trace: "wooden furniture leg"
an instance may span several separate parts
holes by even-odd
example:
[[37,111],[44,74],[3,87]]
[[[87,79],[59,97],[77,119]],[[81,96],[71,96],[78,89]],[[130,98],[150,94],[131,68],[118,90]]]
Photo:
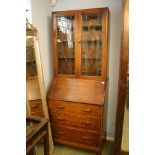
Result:
[[44,142],[44,155],[49,155],[50,150],[48,149],[50,148],[49,145],[49,141],[48,124],[48,120],[44,118],[34,117],[30,116],[27,116],[26,119],[27,126],[26,127],[27,132],[26,135],[26,154],[29,155],[37,155],[37,150],[36,152],[34,151],[36,146],[37,146],[42,139]]
[[48,132],[44,138],[44,155],[49,155],[49,143]]
[[102,155],[102,152],[98,152],[97,155]]

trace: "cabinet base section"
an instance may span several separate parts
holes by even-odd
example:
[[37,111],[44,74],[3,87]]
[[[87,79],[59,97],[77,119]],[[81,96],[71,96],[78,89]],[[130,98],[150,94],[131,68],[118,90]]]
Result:
[[70,142],[58,139],[54,139],[54,143],[61,144],[72,147],[76,148],[83,149],[95,152],[98,154],[96,155],[100,155],[101,154],[101,150],[103,149],[97,147],[85,146],[87,145],[72,142]]

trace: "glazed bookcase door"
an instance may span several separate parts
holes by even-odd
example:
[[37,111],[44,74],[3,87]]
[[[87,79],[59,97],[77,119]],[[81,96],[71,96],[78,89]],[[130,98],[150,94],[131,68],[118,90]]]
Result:
[[100,8],[96,9],[92,9],[76,10],[57,12],[53,12],[53,38],[54,60],[54,69],[55,77],[66,77],[70,76],[78,78],[82,78],[101,79],[104,81],[106,80],[107,64],[107,60],[108,28],[108,17],[109,15],[108,8]]
[[58,74],[67,75],[75,75],[75,16],[71,15],[65,15],[63,16],[56,16],[56,48],[57,62],[58,62],[57,66]]
[[101,13],[90,13],[88,14],[82,14],[82,25],[81,44],[81,75],[88,76],[101,76],[102,60],[102,18],[103,14]]

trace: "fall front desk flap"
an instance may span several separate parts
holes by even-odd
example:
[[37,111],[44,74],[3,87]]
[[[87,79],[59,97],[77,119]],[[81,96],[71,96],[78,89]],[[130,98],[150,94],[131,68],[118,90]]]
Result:
[[60,78],[55,78],[52,83],[52,85],[48,93],[48,99],[62,100],[65,101],[79,102],[86,103],[102,105],[104,101],[105,95],[105,84],[100,83],[103,81],[99,81],[84,79],[78,79]]

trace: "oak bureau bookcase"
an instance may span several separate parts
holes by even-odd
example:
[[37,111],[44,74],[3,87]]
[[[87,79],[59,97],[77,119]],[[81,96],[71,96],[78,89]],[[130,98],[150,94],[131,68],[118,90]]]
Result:
[[107,64],[108,42],[108,34],[109,12],[109,8],[98,8],[94,9],[76,10],[69,11],[53,12],[52,17],[53,21],[53,25],[52,29],[53,33],[53,41],[54,65],[54,78],[51,84],[48,94],[48,103],[50,118],[54,141],[61,144],[95,151],[97,154],[101,154],[103,121],[104,121],[103,115],[104,109],[105,92],[107,73]]

